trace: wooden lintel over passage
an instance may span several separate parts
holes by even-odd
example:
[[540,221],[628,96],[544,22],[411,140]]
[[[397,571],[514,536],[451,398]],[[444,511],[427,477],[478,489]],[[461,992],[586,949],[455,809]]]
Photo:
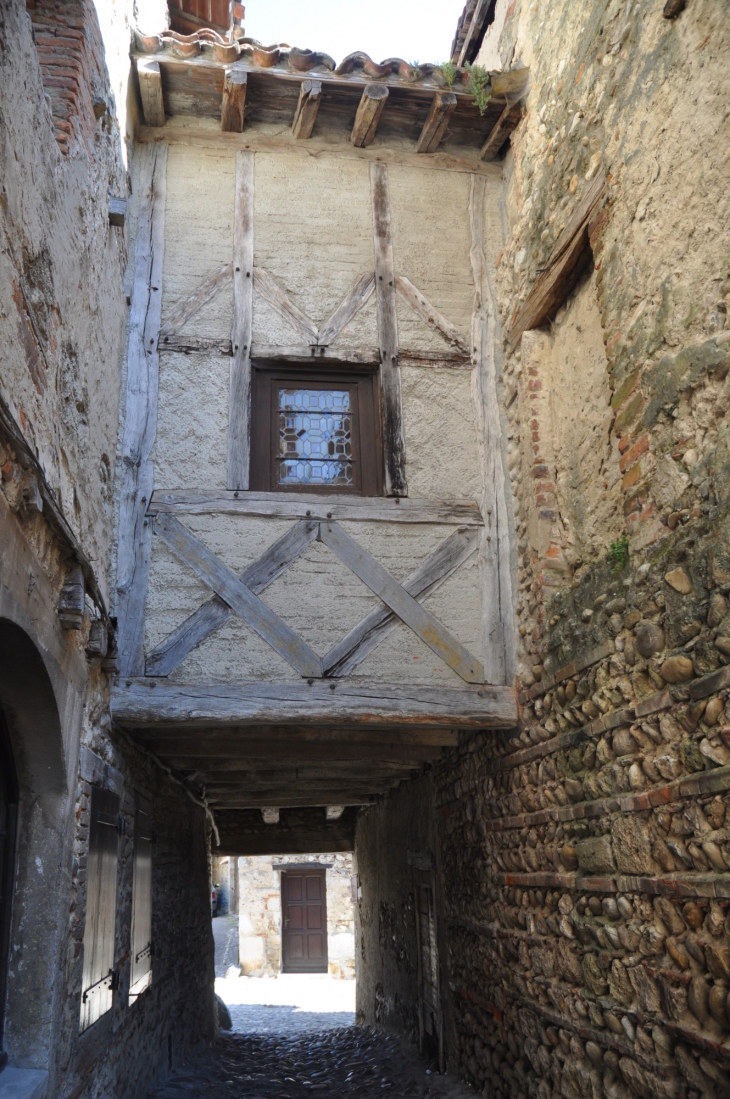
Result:
[[233,725],[298,723],[320,725],[392,725],[443,726],[449,728],[511,728],[517,721],[516,693],[512,687],[485,685],[457,689],[371,682],[348,683],[305,679],[282,683],[247,682],[243,683],[173,684],[150,678],[125,678],[113,689],[111,707],[114,721],[124,726],[224,727]]
[[592,254],[589,236],[589,227],[602,205],[605,189],[605,177],[602,172],[596,178],[586,192],[562,232],[543,270],[539,275],[526,299],[514,315],[508,338],[509,347],[513,351],[517,348],[523,332],[538,327],[554,315],[573,289],[581,275],[592,261]]
[[364,88],[357,112],[351,135],[351,144],[361,148],[371,144],[375,137],[379,121],[385,107],[389,94],[388,88],[379,84],[369,84]]
[[241,133],[244,129],[244,120],[247,83],[247,72],[236,69],[225,70],[221,112],[221,131]]
[[303,81],[300,88],[299,98],[292,125],[292,134],[297,140],[309,139],[313,131],[322,97],[322,84],[320,80],[311,79]]

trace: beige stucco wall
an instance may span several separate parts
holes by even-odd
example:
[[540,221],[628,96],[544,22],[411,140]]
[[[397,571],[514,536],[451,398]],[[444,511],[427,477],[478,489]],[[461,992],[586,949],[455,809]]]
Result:
[[241,857],[238,861],[239,879],[239,959],[243,976],[276,976],[281,970],[281,872],[288,865],[300,865],[306,861],[327,864],[326,879],[327,922],[329,971],[332,976],[347,979],[355,979],[355,961],[354,907],[351,895],[352,854],[326,854],[313,856],[274,857],[268,856]]
[[[321,326],[361,275],[374,268],[370,168],[362,161],[271,151],[254,154],[254,263],[268,272],[295,304]],[[469,174],[390,165],[389,178],[395,271],[409,278],[458,329],[469,344],[473,295],[469,249]],[[162,314],[164,323],[205,278],[232,259],[235,150],[172,144],[169,149]],[[471,370],[401,367],[407,474],[411,498],[482,500],[482,481]],[[160,404],[154,460],[156,489],[225,489],[230,359],[224,355],[165,353],[160,355]],[[265,601],[322,656],[379,601],[323,544],[315,544],[264,595]],[[291,679],[292,669],[236,617],[192,653],[172,676],[180,680]],[[149,652],[211,593],[155,539],[150,576],[145,643]],[[456,527],[357,522],[342,526],[401,581],[428,557]],[[240,572],[289,528],[286,520],[218,516],[186,517],[185,522],[230,568]],[[362,677],[459,687],[463,682],[405,627],[400,626],[356,671]],[[475,656],[482,658],[478,559],[476,555],[427,601],[430,608]],[[233,301],[232,284],[228,284],[181,329],[181,335],[227,340],[230,335]],[[303,338],[254,290],[253,347],[298,345]],[[399,298],[399,346],[415,350],[452,350]],[[378,347],[375,294],[334,343],[349,346]],[[500,223],[494,216],[487,218],[488,250],[493,255],[499,246]],[[499,186],[489,181],[491,208]]]

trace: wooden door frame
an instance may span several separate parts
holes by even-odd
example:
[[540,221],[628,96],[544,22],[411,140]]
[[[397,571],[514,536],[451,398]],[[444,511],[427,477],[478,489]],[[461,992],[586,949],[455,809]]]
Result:
[[7,1055],[3,1050],[3,1039],[12,919],[12,906],[15,876],[19,787],[9,733],[1,708],[0,710],[0,769],[7,799],[8,809],[7,831],[5,841],[5,859],[2,868],[2,908],[0,908],[0,1072],[4,1068],[7,1061]]
[[[281,972],[297,974],[316,973],[327,973],[329,969],[329,949],[327,919],[327,866],[316,864],[301,864],[281,867],[280,893],[281,915]],[[323,930],[325,954],[324,969],[307,968],[295,969],[287,967],[285,957],[285,891],[284,878],[287,873],[304,874],[315,872],[320,874],[323,882],[322,906],[323,912]]]
[[436,901],[436,876],[431,853],[415,854],[408,852],[408,861],[412,868],[414,915],[416,928],[419,1040],[419,1051],[425,1053],[425,1033],[424,993],[425,975],[423,969],[423,946],[421,938],[420,903],[420,888],[425,887],[431,890],[431,898],[434,942],[436,947],[435,994],[438,1013],[437,1022],[437,1031],[439,1072],[443,1073],[445,1069],[443,1010],[441,995],[441,973],[440,952],[438,947],[439,931]]

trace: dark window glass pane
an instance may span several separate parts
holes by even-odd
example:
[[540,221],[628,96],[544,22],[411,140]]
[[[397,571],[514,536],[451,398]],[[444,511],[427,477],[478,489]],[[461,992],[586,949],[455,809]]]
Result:
[[280,484],[337,485],[353,485],[353,466],[350,394],[349,389],[331,389],[279,388],[278,414],[279,432],[279,472],[278,479]]

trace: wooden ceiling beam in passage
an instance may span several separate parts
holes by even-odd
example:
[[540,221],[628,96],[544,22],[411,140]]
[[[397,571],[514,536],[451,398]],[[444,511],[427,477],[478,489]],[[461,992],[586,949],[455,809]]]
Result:
[[244,121],[247,86],[247,73],[239,69],[230,68],[225,70],[221,112],[221,130],[225,132],[240,133],[244,131],[245,119]]
[[377,751],[390,745],[399,746],[412,745],[442,747],[458,746],[459,734],[457,729],[379,726],[370,729],[366,726],[326,727],[303,725],[246,725],[242,726],[178,728],[171,726],[132,729],[133,738],[145,744],[152,741],[162,744],[189,739],[202,746],[229,743],[236,744],[245,752],[249,747],[255,748],[261,743],[275,747],[320,746],[336,751],[341,747],[366,745]]
[[161,72],[159,62],[147,59],[137,59],[137,68],[143,116],[146,125],[157,128],[165,126],[165,113],[163,97]]
[[351,143],[358,148],[363,148],[372,143],[375,137],[380,119],[388,98],[389,92],[386,86],[378,84],[369,84],[364,88],[358,108],[351,136]]
[[227,738],[221,741],[201,741],[197,738],[154,739],[147,741],[145,746],[151,751],[167,759],[196,760],[198,766],[204,765],[200,761],[228,761],[240,764],[249,761],[276,760],[280,759],[295,762],[304,762],[321,760],[330,762],[362,760],[385,761],[391,763],[411,763],[415,766],[420,761],[439,760],[443,749],[439,746],[413,744],[341,743],[300,743],[289,741],[278,742],[264,741],[252,744]]
[[451,92],[437,94],[434,98],[417,143],[417,152],[422,154],[435,152],[444,137],[450,120],[456,108],[458,100],[455,94]]
[[309,79],[303,81],[300,88],[299,98],[292,125],[292,136],[298,140],[305,140],[311,137],[322,98],[322,84],[320,80]]

